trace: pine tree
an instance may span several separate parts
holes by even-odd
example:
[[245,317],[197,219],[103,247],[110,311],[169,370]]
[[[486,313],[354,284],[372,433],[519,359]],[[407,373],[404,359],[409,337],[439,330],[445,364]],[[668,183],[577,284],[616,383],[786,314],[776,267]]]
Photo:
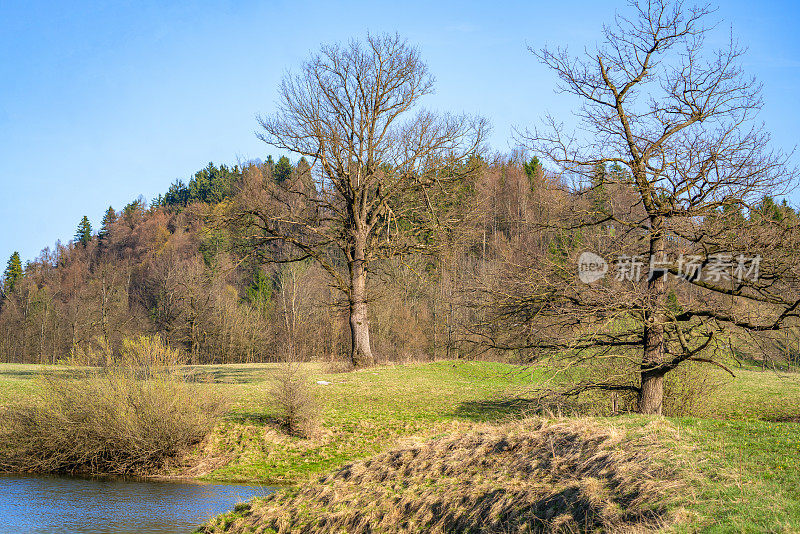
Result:
[[19,253],[15,251],[8,261],[3,278],[3,294],[10,294],[16,285],[23,276],[23,270]]
[[177,180],[172,184],[171,184],[164,198],[164,205],[169,206],[174,206],[185,207],[188,203],[190,194],[188,188],[182,180]]
[[259,268],[255,271],[252,283],[246,290],[246,299],[251,305],[263,315],[265,315],[270,303],[272,299],[273,287],[272,280],[264,274],[264,272]]
[[281,183],[290,178],[293,171],[293,167],[288,157],[282,156],[278,161],[274,168],[273,173],[274,178],[276,183]]
[[111,228],[116,221],[117,217],[116,212],[110,205],[103,217],[102,221],[101,228],[98,234],[98,237],[101,242],[105,241],[108,237],[110,233]]
[[85,247],[86,247],[92,238],[92,228],[89,220],[87,216],[83,216],[79,224],[74,238],[76,243],[79,243]]
[[542,166],[540,160],[535,156],[528,162],[523,162],[523,167],[524,171],[528,178],[531,190],[534,190],[536,186],[542,175]]
[[266,160],[264,163],[264,167],[270,171],[271,172],[274,170],[275,164],[274,160],[272,156],[273,155],[268,155]]
[[608,209],[609,195],[606,186],[608,182],[608,171],[604,163],[600,163],[594,166],[594,172],[591,178],[591,182],[589,196],[592,206],[592,210],[595,216],[607,215]]
[[188,202],[218,203],[229,197],[233,194],[233,185],[240,175],[240,171],[237,165],[232,169],[224,165],[217,167],[212,163],[209,163],[207,167],[197,172],[190,180],[188,186]]

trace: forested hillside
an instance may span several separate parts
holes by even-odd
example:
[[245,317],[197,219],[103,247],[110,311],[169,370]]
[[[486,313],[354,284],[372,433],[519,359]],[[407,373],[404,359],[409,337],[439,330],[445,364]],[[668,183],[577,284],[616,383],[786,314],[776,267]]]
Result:
[[[350,343],[345,300],[322,269],[311,261],[279,263],[286,253],[279,242],[255,250],[247,245],[243,229],[235,217],[241,205],[253,203],[244,182],[255,179],[264,184],[294,182],[315,186],[305,158],[294,164],[284,157],[243,166],[208,165],[187,182],[172,183],[166,193],[149,204],[140,198],[117,210],[110,206],[99,229],[94,231],[86,218],[79,222],[74,240],[44,251],[23,266],[16,252],[8,261],[3,280],[3,298],[0,310],[0,356],[4,362],[53,363],[71,358],[83,363],[84,354],[108,343],[113,353],[125,336],[158,333],[197,363],[281,361],[291,352],[304,360],[347,361]],[[618,210],[625,210],[625,191],[580,196],[544,174],[538,161],[515,157],[482,162],[471,181],[460,183],[454,195],[438,198],[439,225],[424,248],[372,264],[370,311],[374,350],[379,361],[496,355],[496,338],[515,325],[485,324],[489,296],[509,273],[563,258],[596,240],[588,230],[555,231],[556,223],[578,207],[599,210],[615,201]],[[775,220],[797,217],[790,207],[766,199],[762,203],[763,215]],[[525,358],[525,349],[512,351],[516,357]],[[623,172],[618,167],[607,170],[610,174]]]
[[[252,204],[252,180],[257,180],[266,192],[274,184],[293,182],[314,188],[309,165],[304,158],[295,164],[284,158],[230,167],[209,164],[185,183],[178,181],[151,204],[140,198],[119,209],[109,208],[99,229],[93,230],[86,217],[79,223],[74,240],[43,251],[40,256],[22,266],[16,254],[9,262],[3,280],[3,298],[0,313],[0,356],[4,362],[53,363],[71,358],[81,361],[88,349],[108,344],[113,352],[125,336],[156,333],[183,350],[193,363],[279,361],[291,350],[304,359],[347,360],[350,344],[344,296],[332,286],[329,275],[313,262],[279,263],[287,246],[277,242],[255,248],[246,246],[246,233],[236,216],[242,205]],[[486,349],[468,342],[465,327],[475,323],[483,282],[506,263],[521,260],[523,255],[554,253],[560,244],[540,230],[564,193],[544,177],[536,160],[525,162],[520,157],[479,163],[479,171],[450,195],[435,198],[439,222],[424,247],[371,265],[370,302],[373,349],[379,361],[467,356]]]

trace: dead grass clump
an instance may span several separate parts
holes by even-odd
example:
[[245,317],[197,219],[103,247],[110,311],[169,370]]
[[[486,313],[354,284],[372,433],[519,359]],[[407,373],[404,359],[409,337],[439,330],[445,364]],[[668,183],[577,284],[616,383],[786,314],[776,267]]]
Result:
[[8,407],[0,415],[0,471],[124,474],[151,474],[169,467],[209,433],[223,413],[223,401],[212,393],[189,386],[173,366],[180,362],[179,354],[163,344],[159,337],[141,338],[126,341],[124,350],[106,369],[86,371],[77,377],[75,373],[43,375],[33,400]]
[[669,511],[683,488],[668,449],[646,435],[633,436],[622,430],[606,429],[592,422],[577,420],[544,421],[529,420],[498,427],[484,426],[475,431],[381,454],[368,460],[351,463],[320,479],[293,489],[277,492],[210,521],[201,532],[351,533],[386,532],[404,533],[535,532],[646,531],[662,527],[671,520]]

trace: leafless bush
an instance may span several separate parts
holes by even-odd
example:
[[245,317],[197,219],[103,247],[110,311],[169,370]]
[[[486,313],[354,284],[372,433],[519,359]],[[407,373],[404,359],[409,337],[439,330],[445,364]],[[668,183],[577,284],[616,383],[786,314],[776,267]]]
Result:
[[294,436],[309,437],[317,432],[319,415],[317,400],[311,388],[310,378],[299,362],[288,361],[281,364],[280,370],[274,379],[269,392],[273,407],[277,412],[279,421],[288,434]]
[[[535,412],[566,415],[607,416],[636,411],[637,385],[634,380],[635,363],[623,358],[593,359],[576,369],[562,369],[556,372],[552,379],[543,383],[529,403]],[[721,370],[696,362],[688,362],[670,374],[666,380],[662,412],[665,416],[702,416],[705,412],[708,400],[724,382],[727,375]]]
[[689,362],[665,377],[665,390],[663,410],[664,415],[671,416],[701,416],[705,414],[709,400],[712,396],[713,392],[723,384],[727,376],[720,370],[713,369],[706,365],[694,362]]
[[0,471],[132,474],[149,474],[166,468],[204,438],[223,414],[224,405],[221,399],[205,390],[189,386],[175,370],[174,365],[180,362],[178,353],[164,345],[159,337],[126,340],[119,358],[103,371],[86,371],[76,379],[75,374],[42,375],[34,400],[8,407],[0,415]]
[[69,359],[65,363],[78,366],[97,366],[106,367],[113,359],[113,351],[107,339],[102,336],[94,336],[90,343],[91,348],[86,350],[79,345],[75,345],[72,349]]

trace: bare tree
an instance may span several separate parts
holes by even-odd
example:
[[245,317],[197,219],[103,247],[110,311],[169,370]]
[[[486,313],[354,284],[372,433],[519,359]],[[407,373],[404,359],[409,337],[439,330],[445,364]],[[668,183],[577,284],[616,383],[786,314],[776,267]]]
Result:
[[[302,65],[299,74],[286,76],[280,87],[278,112],[268,117],[258,117],[262,130],[257,136],[270,145],[312,159],[313,188],[300,179],[286,180],[277,185],[269,183],[271,203],[246,205],[236,216],[245,216],[257,231],[249,235],[251,243],[264,244],[278,239],[290,248],[279,262],[313,258],[331,275],[335,286],[345,294],[349,307],[353,366],[364,366],[374,363],[369,337],[367,273],[374,262],[420,246],[435,216],[420,217],[418,210],[411,214],[411,199],[427,199],[427,189],[448,180],[458,179],[471,170],[470,158],[481,150],[487,124],[481,119],[420,111],[413,113],[421,98],[433,91],[433,79],[416,50],[396,35],[368,36],[364,42],[326,46]],[[251,182],[250,186],[256,189],[264,184]],[[339,267],[346,263],[347,274]]]
[[[630,16],[617,15],[613,26],[604,27],[602,45],[574,58],[563,49],[531,51],[560,78],[560,90],[581,99],[578,131],[571,135],[553,117],[547,117],[542,127],[520,134],[521,140],[564,180],[571,180],[580,197],[562,213],[566,222],[553,232],[555,242],[567,232],[573,241],[561,249],[564,262],[552,257],[504,292],[498,318],[512,322],[524,336],[521,345],[544,348],[577,361],[611,356],[638,362],[638,381],[623,377],[583,386],[635,391],[639,413],[661,413],[664,375],[687,359],[721,364],[708,355],[727,329],[776,330],[795,320],[799,303],[796,272],[797,218],[770,218],[757,215],[765,195],[781,194],[796,180],[797,170],[787,167],[787,156],[769,148],[770,136],[752,120],[762,105],[759,85],[738,66],[743,51],[732,38],[725,48],[708,53],[703,43],[711,28],[705,24],[712,12],[708,7],[688,7],[678,0],[641,0],[631,3]],[[579,283],[574,269],[576,253],[590,248],[599,253],[623,255],[643,269],[642,277],[620,276],[587,284]],[[760,276],[742,276],[741,268],[751,272],[761,258]],[[723,277],[711,268],[723,263],[730,267]],[[687,257],[694,263],[694,271],[687,270]]]

